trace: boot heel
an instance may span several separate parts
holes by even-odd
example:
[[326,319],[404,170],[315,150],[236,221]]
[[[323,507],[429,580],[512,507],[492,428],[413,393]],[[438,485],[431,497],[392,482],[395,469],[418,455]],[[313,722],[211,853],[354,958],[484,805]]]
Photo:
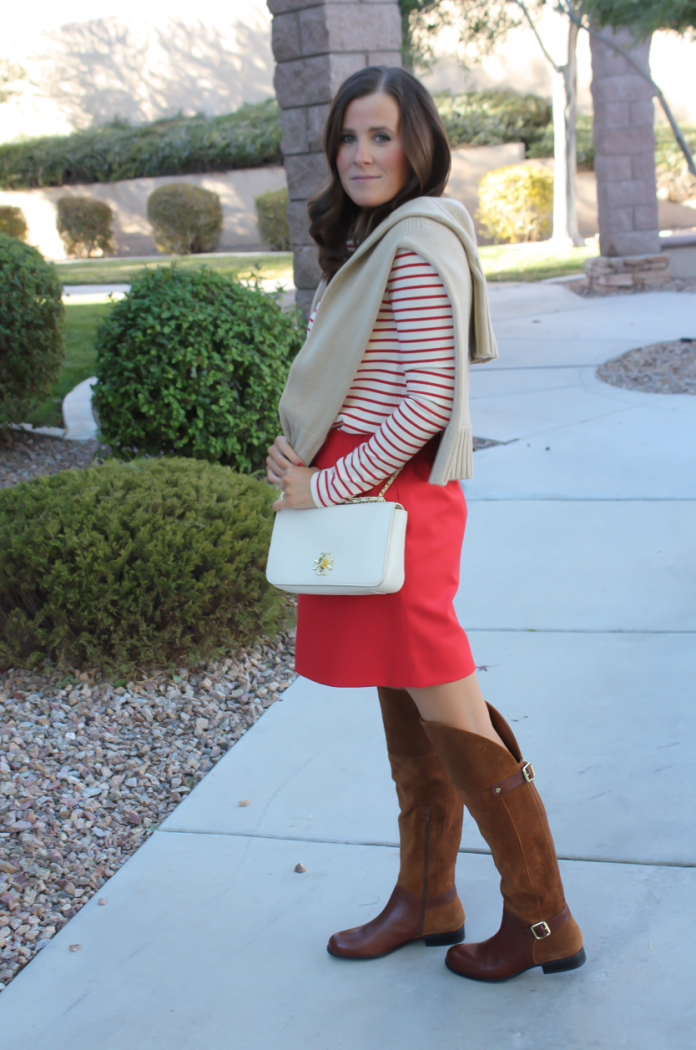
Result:
[[578,952],[571,956],[564,959],[549,962],[542,965],[543,974],[550,974],[568,971],[581,967],[586,961],[586,954],[583,947]]
[[465,937],[465,928],[463,924],[458,930],[437,934],[428,935],[424,937],[425,946],[447,946],[461,943]]

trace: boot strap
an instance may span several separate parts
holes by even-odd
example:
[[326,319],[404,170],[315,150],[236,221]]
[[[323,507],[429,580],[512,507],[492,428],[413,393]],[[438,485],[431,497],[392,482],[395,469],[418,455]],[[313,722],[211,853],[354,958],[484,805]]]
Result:
[[570,919],[571,915],[568,905],[566,904],[563,910],[547,922],[543,921],[535,923],[530,927],[522,931],[521,935],[526,939],[542,940],[551,935],[557,929],[563,925]]
[[535,778],[535,773],[531,763],[520,760],[520,770],[516,773],[493,785],[490,790],[492,794],[497,795],[503,794],[525,783],[529,783]]

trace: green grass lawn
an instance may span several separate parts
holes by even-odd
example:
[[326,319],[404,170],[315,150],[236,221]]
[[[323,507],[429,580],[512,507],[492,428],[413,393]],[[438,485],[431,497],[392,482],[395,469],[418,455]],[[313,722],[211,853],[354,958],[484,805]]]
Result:
[[110,303],[103,304],[66,304],[66,356],[59,378],[47,400],[40,404],[27,421],[35,426],[49,426],[60,427],[64,426],[61,410],[62,398],[76,385],[94,374],[96,355],[94,345],[94,337],[99,324],[112,308]]
[[[64,285],[129,283],[141,270],[176,265],[185,270],[196,269],[204,265],[230,276],[248,277],[255,273],[263,278],[292,279],[292,255],[288,251],[240,256],[216,254],[190,256],[166,256],[146,262],[123,259],[96,259],[56,264]],[[525,244],[484,246],[479,248],[484,270],[489,281],[533,281],[584,272],[585,259],[599,254],[596,243],[573,249],[561,251],[550,248],[549,241]]]
[[598,245],[593,241],[590,245],[559,251],[551,248],[549,242],[542,242],[533,243],[483,246],[479,249],[484,271],[489,282],[512,281],[537,281],[549,278],[583,273],[586,259],[598,255]]
[[126,258],[81,260],[77,262],[56,262],[59,275],[64,285],[129,283],[144,269],[152,269],[175,264],[182,270],[196,269],[204,265],[228,276],[249,277],[255,273],[262,278],[283,278],[292,276],[292,254],[288,252],[275,252],[243,255],[230,255],[221,253],[181,256],[165,256],[147,261],[130,260]]

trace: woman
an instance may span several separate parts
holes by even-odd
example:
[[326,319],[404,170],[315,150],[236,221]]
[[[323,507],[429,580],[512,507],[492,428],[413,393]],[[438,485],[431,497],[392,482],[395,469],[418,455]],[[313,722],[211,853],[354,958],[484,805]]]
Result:
[[[377,686],[400,811],[401,866],[397,884],[385,909],[371,923],[332,935],[327,948],[332,955],[355,959],[380,957],[417,938],[429,945],[451,945],[446,965],[460,976],[489,981],[504,980],[540,964],[546,973],[578,968],[585,960],[581,934],[567,907],[545,811],[511,729],[481,695],[467,638],[451,606],[457,587],[466,511],[459,479],[471,476],[472,437],[467,404],[469,362],[497,357],[472,222],[463,206],[442,196],[450,170],[450,146],[432,98],[413,76],[399,68],[369,67],[348,78],[337,93],[326,123],[325,148],[331,173],[328,187],[309,204],[310,232],[318,246],[323,279],[315,296],[306,343],[292,367],[279,409],[284,432],[268,451],[267,478],[282,489],[276,511],[330,506],[360,495],[376,495],[398,470],[387,495],[408,510],[404,587],[392,595],[301,595],[298,603],[297,672],[330,686]],[[464,945],[464,912],[453,881],[465,803],[490,847],[501,878],[504,905],[501,929],[486,942]]]

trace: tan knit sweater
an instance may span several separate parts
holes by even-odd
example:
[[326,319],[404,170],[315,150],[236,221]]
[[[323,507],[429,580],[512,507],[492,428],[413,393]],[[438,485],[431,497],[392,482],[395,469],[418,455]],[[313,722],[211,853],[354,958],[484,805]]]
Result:
[[[395,254],[400,248],[412,249],[432,264],[441,276],[453,307],[455,352],[455,385],[452,415],[442,437],[429,481],[440,485],[472,475],[472,432],[468,406],[469,362],[484,362],[499,356],[491,324],[486,285],[477,250],[473,223],[464,205],[450,198],[419,197],[399,207],[373,231],[327,285],[323,280],[317,290],[312,307],[319,305],[312,330],[291,368],[278,410],[284,434],[303,462],[309,465],[320,449],[342,405],[358,369],[375,323]],[[470,280],[462,277],[468,268]]]

